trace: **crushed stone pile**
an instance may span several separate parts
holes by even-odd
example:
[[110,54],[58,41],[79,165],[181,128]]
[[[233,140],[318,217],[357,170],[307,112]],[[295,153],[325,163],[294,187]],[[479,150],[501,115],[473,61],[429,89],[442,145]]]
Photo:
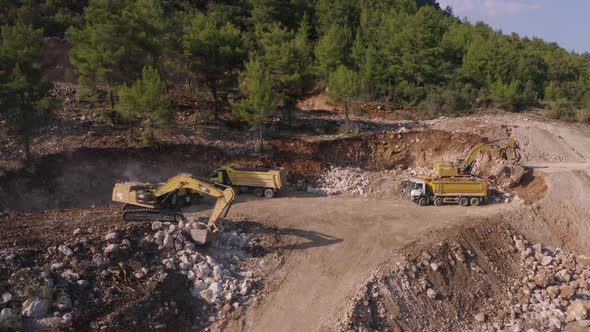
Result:
[[316,187],[308,186],[307,191],[310,192],[317,192],[329,195],[350,194],[356,196],[367,196],[370,184],[370,180],[366,173],[359,168],[351,168],[331,167],[318,179]]
[[197,247],[190,238],[188,230],[196,227],[197,222],[189,221],[176,224],[154,222],[151,226],[152,232],[142,234],[139,228],[116,229],[104,234],[97,234],[78,228],[71,231],[72,237],[59,244],[48,246],[45,252],[20,249],[0,252],[0,273],[7,276],[7,281],[0,286],[0,330],[78,330],[82,329],[99,330],[110,329],[113,315],[96,316],[97,310],[105,309],[108,314],[131,294],[150,294],[154,297],[153,311],[147,315],[143,322],[129,321],[129,324],[156,330],[166,326],[166,320],[179,314],[178,304],[172,299],[161,303],[155,299],[161,287],[169,288],[167,281],[177,276],[186,278],[186,283],[175,282],[174,288],[193,301],[191,307],[199,308],[199,314],[210,319],[199,320],[194,327],[201,329],[221,315],[244,306],[252,294],[256,294],[260,279],[251,271],[244,268],[244,261],[251,258],[248,249],[250,237],[232,222],[220,222],[219,226],[221,230],[206,247]]
[[192,284],[191,295],[202,299],[219,309],[228,304],[236,308],[246,302],[253,285],[260,279],[253,276],[253,271],[240,271],[240,261],[246,258],[246,253],[242,250],[247,246],[249,238],[247,234],[236,231],[229,231],[221,229],[211,246],[224,250],[219,259],[214,258],[198,251],[195,245],[190,239],[190,230],[195,229],[200,226],[197,221],[180,222],[176,224],[157,222],[152,223],[152,229],[156,233],[146,236],[145,240],[156,244],[163,255],[161,262],[168,270],[179,270]]
[[431,167],[415,167],[413,168],[408,168],[407,173],[411,176],[424,176],[433,177],[435,176],[434,169]]
[[[521,257],[521,267],[525,276],[520,280],[516,281],[510,288],[511,299],[505,304],[510,308],[509,313],[513,319],[512,326],[524,326],[536,328],[540,330],[562,330],[567,324],[572,323],[582,328],[590,328],[590,319],[588,315],[590,308],[590,257],[586,256],[567,253],[558,248],[547,247],[539,243],[533,244],[519,236],[514,236],[514,248]],[[493,329],[494,322],[483,324],[482,328]]]

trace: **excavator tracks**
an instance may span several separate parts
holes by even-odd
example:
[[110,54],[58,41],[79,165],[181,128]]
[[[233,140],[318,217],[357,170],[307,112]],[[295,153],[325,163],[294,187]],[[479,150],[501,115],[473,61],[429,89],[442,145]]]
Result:
[[139,209],[125,209],[122,214],[124,221],[128,222],[139,221],[155,221],[174,222],[182,220],[183,214],[179,211],[166,210],[150,209],[141,208]]

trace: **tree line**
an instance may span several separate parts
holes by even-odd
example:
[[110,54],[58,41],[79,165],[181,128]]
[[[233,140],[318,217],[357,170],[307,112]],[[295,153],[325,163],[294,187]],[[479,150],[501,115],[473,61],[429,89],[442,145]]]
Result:
[[[455,17],[451,8],[442,9],[434,0],[157,0],[26,0],[16,1],[0,0],[5,11],[0,17],[2,27],[2,45],[0,49],[0,80],[4,88],[0,102],[12,105],[11,109],[25,109],[44,99],[47,84],[33,77],[40,76],[42,51],[41,36],[64,36],[73,46],[69,56],[79,80],[78,98],[92,98],[100,88],[106,88],[112,117],[118,117],[132,125],[141,124],[148,141],[153,140],[154,130],[172,120],[171,104],[167,95],[171,73],[183,73],[190,87],[205,89],[213,101],[212,118],[218,118],[224,102],[222,97],[227,91],[241,96],[230,108],[254,128],[261,128],[267,115],[279,107],[290,123],[297,100],[312,90],[325,89],[334,104],[341,105],[346,115],[360,101],[388,103],[400,107],[413,107],[424,117],[462,114],[481,107],[496,107],[516,111],[532,106],[546,106],[552,109],[551,115],[557,118],[589,122],[590,56],[573,53],[539,39],[504,34],[480,22],[473,24]],[[19,75],[26,77],[35,93],[26,93],[27,98],[13,99]],[[10,53],[13,46],[32,50],[25,57]],[[19,39],[20,45],[11,45],[11,38]]]

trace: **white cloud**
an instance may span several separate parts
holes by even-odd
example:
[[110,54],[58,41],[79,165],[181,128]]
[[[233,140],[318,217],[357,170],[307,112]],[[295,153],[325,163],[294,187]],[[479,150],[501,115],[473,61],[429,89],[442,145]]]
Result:
[[460,17],[466,16],[478,18],[501,16],[507,16],[516,15],[527,11],[540,9],[541,5],[526,2],[521,0],[438,0],[441,7],[451,6],[455,14]]

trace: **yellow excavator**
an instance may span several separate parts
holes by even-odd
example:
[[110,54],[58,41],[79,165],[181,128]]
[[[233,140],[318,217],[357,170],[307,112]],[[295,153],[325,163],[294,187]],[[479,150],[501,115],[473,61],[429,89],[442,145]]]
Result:
[[140,183],[130,182],[116,183],[113,189],[112,200],[123,204],[123,220],[128,221],[167,221],[174,222],[184,219],[179,207],[195,202],[202,195],[212,197],[217,199],[207,225],[205,229],[191,230],[191,235],[194,241],[200,244],[206,243],[210,234],[218,231],[217,222],[220,217],[227,214],[235,197],[235,191],[230,187],[217,184],[190,174],[183,173],[169,179],[164,184]]
[[517,150],[518,147],[514,138],[510,138],[507,142],[503,143],[498,141],[482,144],[475,147],[470,150],[466,158],[457,160],[454,164],[440,163],[434,163],[435,175],[438,177],[449,177],[468,176],[472,176],[471,172],[476,159],[480,152],[488,152],[495,149],[499,149],[502,157],[512,163],[515,163],[519,161],[520,157]]

